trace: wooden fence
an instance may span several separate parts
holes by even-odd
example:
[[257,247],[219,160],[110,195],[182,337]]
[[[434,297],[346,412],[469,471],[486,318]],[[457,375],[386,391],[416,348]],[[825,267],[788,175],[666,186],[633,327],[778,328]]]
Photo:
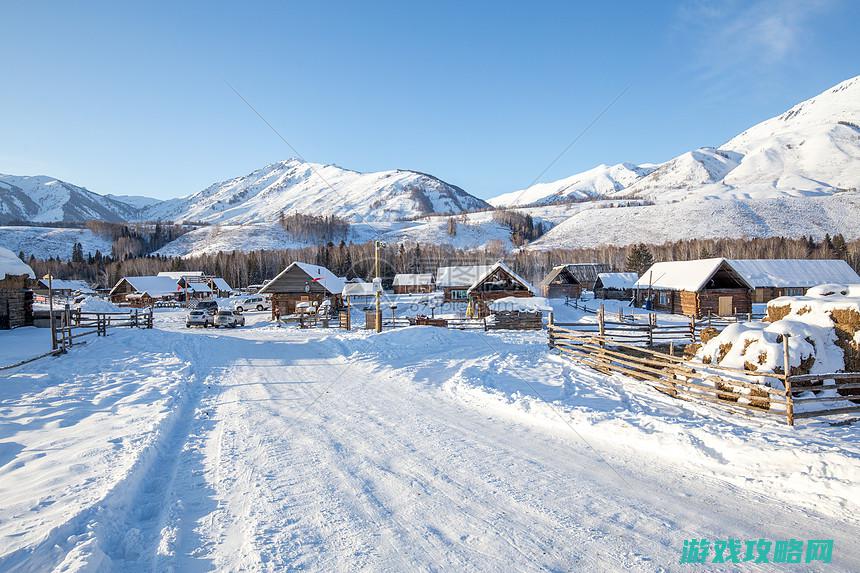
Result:
[[55,313],[54,319],[51,324],[52,350],[63,352],[72,346],[81,338],[95,334],[99,336],[106,336],[109,328],[122,327],[151,329],[153,325],[153,309],[133,309],[128,312],[84,312],[67,308],[59,313]]
[[[548,328],[549,345],[563,354],[598,371],[608,374],[618,373],[643,382],[668,395],[680,399],[710,403],[736,412],[784,418],[789,425],[794,425],[795,419],[855,412],[860,412],[860,396],[803,396],[808,391],[819,392],[823,390],[846,391],[860,388],[860,373],[846,373],[815,375],[792,375],[788,350],[788,337],[784,336],[783,373],[751,372],[746,370],[693,363],[682,357],[611,339],[599,333],[587,333],[551,323]],[[784,389],[775,388],[763,382],[776,379]],[[832,408],[825,407],[832,402],[843,402],[853,404]]]

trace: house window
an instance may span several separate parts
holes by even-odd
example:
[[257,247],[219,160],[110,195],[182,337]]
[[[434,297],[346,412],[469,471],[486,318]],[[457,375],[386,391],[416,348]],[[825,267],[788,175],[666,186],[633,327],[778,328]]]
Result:
[[785,295],[790,296],[800,296],[804,294],[805,289],[801,287],[789,287],[785,289]]
[[463,289],[452,289],[450,292],[451,300],[465,300],[467,297],[467,290]]
[[660,291],[658,295],[659,299],[659,304],[666,306],[669,304],[669,293],[666,291]]

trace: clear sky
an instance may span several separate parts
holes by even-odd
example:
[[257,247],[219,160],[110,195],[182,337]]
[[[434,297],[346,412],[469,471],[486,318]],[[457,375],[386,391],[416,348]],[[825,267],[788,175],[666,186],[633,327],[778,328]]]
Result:
[[[428,172],[485,198],[541,181],[558,179],[603,163],[664,161],[693,147],[718,145],[752,124],[774,115],[844,79],[860,74],[860,2],[851,0],[680,2],[290,2],[2,2],[0,173],[52,175],[101,193],[143,194],[163,198],[186,195],[294,154],[230,89],[231,84],[309,161],[332,163],[360,171],[405,168]],[[549,164],[609,106],[607,110],[550,169]]]

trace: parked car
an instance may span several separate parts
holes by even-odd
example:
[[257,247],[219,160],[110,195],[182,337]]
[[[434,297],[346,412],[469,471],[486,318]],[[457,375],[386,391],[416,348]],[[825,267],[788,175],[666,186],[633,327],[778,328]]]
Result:
[[256,296],[245,297],[238,300],[234,303],[234,309],[241,313],[247,310],[254,309],[258,311],[266,310],[270,309],[270,302],[266,297],[255,295]]
[[221,326],[226,327],[234,328],[238,326],[245,326],[245,317],[237,310],[230,310],[222,309],[217,312],[214,317],[214,325],[216,328]]
[[214,324],[212,315],[205,310],[194,309],[189,312],[186,318],[186,327],[188,328],[192,326],[201,326],[207,329],[210,324]]
[[217,301],[213,300],[198,300],[194,310],[200,310],[206,312],[210,317],[215,315],[219,309]]

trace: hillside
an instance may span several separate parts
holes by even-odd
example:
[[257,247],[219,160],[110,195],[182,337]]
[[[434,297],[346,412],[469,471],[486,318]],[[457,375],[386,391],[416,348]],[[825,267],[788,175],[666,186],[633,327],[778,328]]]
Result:
[[602,197],[625,188],[652,172],[658,166],[650,164],[636,165],[627,162],[614,165],[600,165],[587,171],[557,181],[536,184],[523,189],[500,195],[489,200],[490,204],[499,207],[511,207],[547,205]]
[[455,214],[488,207],[487,203],[433,176],[413,171],[399,170],[365,173],[348,170],[337,166],[308,163],[294,159],[269,165],[244,176],[214,184],[204,190],[185,198],[166,201],[143,210],[139,218],[151,220],[200,221],[231,224],[258,223],[276,220],[281,212],[321,215],[336,215],[354,222],[367,220],[390,221],[418,217],[434,213]]
[[115,222],[129,220],[139,215],[137,208],[129,204],[90,191],[82,187],[49,176],[20,176],[0,174],[0,224],[16,221],[37,222],[81,222],[93,219]]
[[0,245],[11,250],[16,254],[22,251],[28,256],[32,255],[44,259],[51,257],[67,260],[71,258],[73,243],[81,243],[84,254],[93,254],[97,251],[110,255],[112,248],[112,243],[110,239],[100,236],[85,228],[62,228],[27,226],[0,226]]

